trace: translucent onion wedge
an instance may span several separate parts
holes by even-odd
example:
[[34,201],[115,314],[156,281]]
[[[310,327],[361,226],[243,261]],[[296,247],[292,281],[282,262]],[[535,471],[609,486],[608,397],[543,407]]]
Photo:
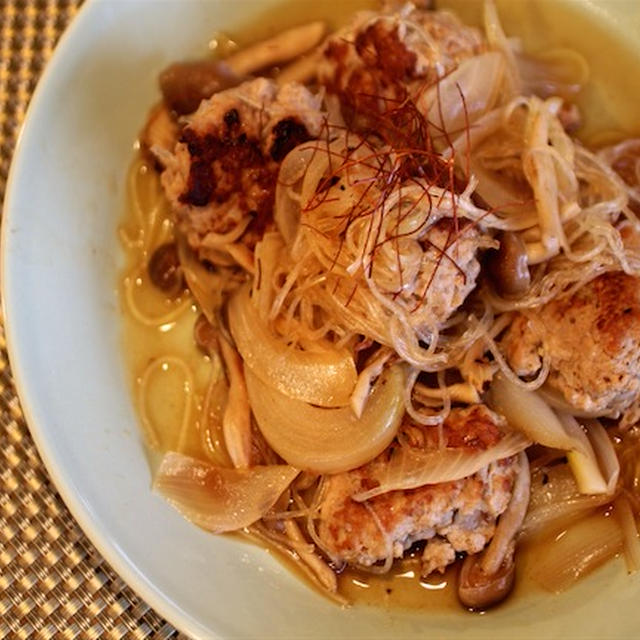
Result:
[[513,231],[529,228],[536,215],[534,207],[531,203],[531,195],[527,187],[509,179],[506,172],[501,173],[485,168],[481,160],[473,155],[470,159],[470,171],[478,179],[478,186],[476,191],[489,206],[495,209],[504,216],[508,215],[508,228]]
[[569,500],[579,495],[575,480],[567,463],[562,462],[548,467],[544,466],[536,467],[532,465],[532,471],[529,506],[529,511],[536,510],[545,506],[551,503]]
[[604,477],[607,487],[606,493],[613,494],[616,488],[620,474],[620,461],[614,447],[611,439],[606,430],[598,420],[584,420],[583,424],[590,442],[595,453],[599,467]]
[[[499,374],[494,379],[491,389],[490,403],[494,409],[506,418],[511,427],[520,431],[534,442],[544,446],[563,450],[567,452],[567,457],[581,493],[588,494],[611,494],[615,485],[610,482],[612,476],[605,478],[600,467],[599,462],[589,439],[574,417],[569,414],[561,412],[555,413],[539,395],[516,385]],[[601,455],[606,455],[608,461],[611,453],[606,451],[604,442],[601,438],[599,446],[603,447]],[[615,474],[615,468],[609,467],[610,474]]]
[[612,498],[608,495],[584,495],[580,493],[568,464],[560,464],[545,470],[540,469],[533,473],[532,477],[529,507],[521,531],[521,538],[526,540],[541,535],[547,535],[558,532],[595,509],[610,502]]
[[516,454],[528,447],[531,443],[525,436],[517,432],[512,432],[505,435],[498,444],[485,450],[475,451],[459,448],[447,448],[427,452],[408,447],[400,447],[394,450],[388,463],[385,467],[384,475],[375,478],[380,484],[376,487],[364,492],[357,493],[351,497],[357,501],[363,501],[390,491],[411,489],[426,485],[453,481],[470,476],[491,463]]
[[385,449],[394,437],[404,413],[403,390],[405,382],[404,367],[395,366],[386,370],[377,381],[360,418],[356,418],[350,407],[335,409],[316,407],[302,401],[288,397],[266,384],[248,368],[245,372],[250,401],[258,426],[269,444],[284,460],[300,469],[326,473],[336,473],[353,469],[371,460]]
[[584,494],[605,494],[610,493],[607,483],[601,471],[593,448],[586,434],[573,416],[559,411],[557,415],[567,434],[579,443],[572,450],[567,452],[567,459],[574,475],[580,492]]
[[573,450],[581,445],[575,438],[568,435],[555,413],[540,396],[513,383],[498,373],[492,383],[490,393],[490,403],[493,409],[505,417],[511,427],[525,434],[531,441],[549,447],[564,450]]
[[247,369],[276,390],[289,397],[323,407],[337,407],[347,405],[357,380],[357,374],[352,355],[345,349],[324,349],[320,351],[308,352],[292,348],[272,333],[268,327],[259,317],[249,295],[249,286],[244,286],[234,295],[229,304],[229,322],[231,333]]
[[567,589],[579,579],[621,552],[623,541],[621,529],[614,517],[607,517],[603,514],[598,513],[582,519],[547,544],[544,553],[536,555],[536,562],[531,571],[532,578],[545,589],[558,593]]
[[493,108],[497,100],[502,83],[505,66],[504,57],[498,52],[488,52],[463,60],[455,70],[441,79],[434,88],[429,90],[424,97],[425,103],[429,105],[428,120],[454,138],[467,129],[468,125]]
[[623,533],[623,549],[628,572],[633,574],[640,569],[640,538],[638,532],[637,524],[629,502],[623,495],[616,499],[614,513]]
[[312,160],[317,158],[315,147],[301,145],[292,150],[284,159],[281,165],[276,187],[274,213],[274,219],[277,228],[289,247],[293,244],[298,231],[301,205],[300,199],[303,179]]
[[263,517],[298,474],[298,470],[288,465],[258,466],[248,469],[232,469],[217,467],[188,456],[169,451],[163,458],[154,480],[154,489],[164,496],[183,516],[200,527],[215,533],[238,530],[251,524]]
[[229,385],[228,401],[224,411],[222,424],[225,446],[235,468],[246,468],[250,466],[251,449],[252,447],[250,409],[243,372],[242,361],[236,350],[223,338],[219,341],[221,354],[225,363]]
[[540,53],[534,58],[523,54],[516,55],[517,65],[522,82],[522,95],[536,95],[544,98],[552,96],[559,96],[568,101],[575,98],[581,87],[587,83],[589,78],[589,65],[582,55],[570,49],[561,48]]

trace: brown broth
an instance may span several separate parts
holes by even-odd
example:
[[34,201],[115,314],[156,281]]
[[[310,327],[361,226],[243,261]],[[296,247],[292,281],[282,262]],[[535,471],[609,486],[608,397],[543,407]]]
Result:
[[[153,448],[161,451],[172,449],[194,456],[208,458],[200,413],[210,377],[218,374],[215,364],[198,350],[192,337],[194,323],[198,313],[189,293],[185,292],[175,299],[169,299],[152,285],[145,269],[139,269],[139,262],[153,252],[152,248],[172,239],[172,227],[168,215],[168,205],[160,208],[158,222],[152,231],[147,229],[139,235],[134,203],[128,202],[125,216],[119,228],[120,235],[151,243],[148,252],[137,249],[125,251],[126,260],[124,272],[119,285],[120,298],[123,311],[123,338],[125,362],[146,441]],[[142,188],[138,189],[144,210],[151,209],[158,201],[159,179],[153,171],[138,158],[134,161],[132,172],[139,172]],[[127,288],[132,290],[136,308],[147,317],[167,317],[167,321],[153,324],[140,322],[127,302]],[[148,379],[147,390],[148,396],[144,404],[140,394],[146,375]],[[144,415],[149,416],[154,428],[150,430],[145,424]],[[190,376],[185,376],[185,365],[190,370]]]
[[347,569],[339,577],[339,590],[348,600],[359,604],[378,607],[429,610],[457,610],[461,608],[456,595],[456,587],[458,563],[452,565],[442,574],[435,573],[426,578],[420,578],[420,559],[408,557],[396,561],[388,574],[376,575],[357,569]]

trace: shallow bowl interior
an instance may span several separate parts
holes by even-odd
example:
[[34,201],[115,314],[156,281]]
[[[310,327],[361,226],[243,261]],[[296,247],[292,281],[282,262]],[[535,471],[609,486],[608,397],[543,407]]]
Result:
[[[530,592],[483,616],[447,611],[427,613],[355,607],[340,609],[316,593],[263,550],[228,538],[210,536],[185,521],[150,489],[149,471],[137,427],[121,353],[120,314],[116,290],[120,258],[115,229],[124,207],[124,180],[136,135],[150,105],[157,99],[156,75],[167,62],[203,53],[216,30],[238,32],[247,21],[261,25],[264,32],[280,28],[272,9],[279,0],[143,0],[128,2],[93,0],[85,6],[60,45],[31,106],[13,164],[3,226],[2,287],[11,364],[29,425],[53,480],[78,521],[102,554],[137,592],[172,623],[194,637],[355,638],[362,637],[437,638],[477,637],[631,637],[640,624],[635,602],[640,594],[638,579],[626,577],[622,563],[613,563],[564,595],[554,596]],[[546,35],[582,49],[588,57],[606,50],[608,61],[621,56],[629,70],[640,60],[640,45],[633,39],[639,25],[635,3],[589,2],[532,2],[526,22],[515,21],[514,29],[531,30],[533,20],[543,20]],[[601,108],[609,128],[634,126],[632,96],[640,96],[640,81],[630,74],[605,74],[603,61],[593,60],[596,80],[590,99]],[[575,17],[559,32],[553,13],[569,5]],[[587,37],[582,26],[596,21],[599,27]]]

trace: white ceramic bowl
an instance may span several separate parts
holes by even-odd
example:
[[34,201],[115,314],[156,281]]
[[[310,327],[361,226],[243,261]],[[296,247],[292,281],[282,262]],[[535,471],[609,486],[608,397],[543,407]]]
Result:
[[[93,0],[85,6],[65,36],[36,92],[13,164],[3,227],[3,297],[12,368],[29,425],[53,480],[75,517],[102,554],[137,592],[172,623],[195,638],[234,637],[295,638],[457,638],[464,629],[466,637],[630,637],[640,630],[639,581],[626,576],[621,563],[614,563],[562,596],[527,594],[486,615],[406,612],[358,607],[340,609],[311,590],[263,550],[228,538],[210,536],[188,523],[150,490],[150,477],[131,402],[121,353],[119,304],[116,289],[120,258],[115,228],[123,210],[124,175],[132,156],[132,144],[149,107],[156,100],[156,74],[168,62],[206,51],[206,44],[217,29],[236,29],[250,18],[268,23],[275,0],[188,0],[137,1]],[[626,113],[630,95],[640,96],[634,72],[622,83],[601,75],[620,50],[637,67],[639,50],[633,41],[638,26],[637,5],[602,1],[575,6],[580,16],[593,15],[600,21],[602,34],[585,38],[581,46],[606,55],[594,68],[605,88],[598,95]],[[567,26],[568,42],[580,40],[580,20]],[[535,16],[545,16],[549,6],[539,2],[532,5]],[[557,26],[553,20],[547,24],[551,38]]]

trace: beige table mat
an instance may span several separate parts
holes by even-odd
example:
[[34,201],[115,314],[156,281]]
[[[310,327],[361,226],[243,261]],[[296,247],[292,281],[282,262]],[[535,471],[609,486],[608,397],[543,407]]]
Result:
[[[27,429],[16,394],[8,362],[3,332],[0,325],[0,638],[74,639],[79,638],[137,639],[156,638],[185,638],[153,611],[124,584],[87,539],[61,500],[50,480]],[[82,0],[0,0],[0,204],[4,198],[8,170],[17,134],[36,83],[60,36],[75,14]]]

